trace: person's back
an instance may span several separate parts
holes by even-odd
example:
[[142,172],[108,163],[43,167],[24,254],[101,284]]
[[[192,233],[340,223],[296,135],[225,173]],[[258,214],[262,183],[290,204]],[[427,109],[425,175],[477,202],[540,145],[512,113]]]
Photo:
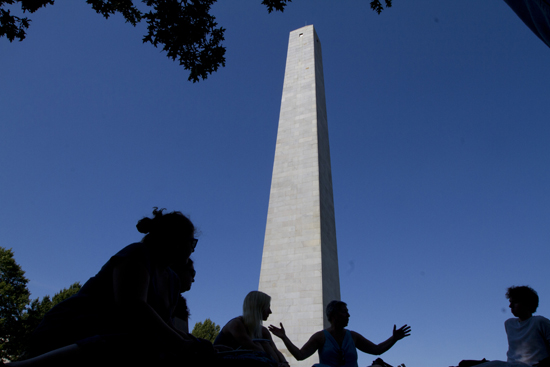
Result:
[[[146,264],[147,270],[151,270],[147,249],[144,243],[135,243],[127,246],[110,258],[97,274],[88,280],[77,294],[57,305],[45,315],[44,319],[33,333],[30,342],[30,346],[27,352],[27,357],[33,357],[95,335],[110,334],[116,334],[118,329],[131,326],[121,323],[120,314],[115,305],[115,298],[113,286],[113,269],[121,262],[130,259],[137,259]],[[148,294],[148,301],[165,322],[169,322],[169,310],[165,308],[161,298],[156,291],[156,277],[152,273],[152,279],[150,283]],[[175,289],[171,294],[175,304],[177,293]]]
[[219,333],[215,340],[213,344],[216,346],[224,346],[230,348],[234,350],[241,348],[241,344],[238,340],[233,334],[233,330],[237,329],[236,324],[239,323],[244,325],[244,322],[242,320],[242,315],[229,321],[222,329]]

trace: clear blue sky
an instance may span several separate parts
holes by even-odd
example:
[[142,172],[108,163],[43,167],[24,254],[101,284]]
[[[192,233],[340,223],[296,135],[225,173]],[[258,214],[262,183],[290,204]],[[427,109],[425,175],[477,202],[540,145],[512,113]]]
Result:
[[[370,10],[367,1],[294,0],[283,14],[268,14],[260,0],[220,0],[212,11],[226,31],[227,66],[197,85],[187,81],[188,73],[153,46],[141,42],[145,26],[132,27],[117,16],[105,20],[82,1],[62,0],[33,14],[27,39],[21,42],[0,41],[0,246],[12,248],[28,279],[33,298],[52,294],[76,281],[85,282],[116,251],[141,238],[134,225],[156,205],[189,214],[202,231],[195,256],[197,279],[187,296],[192,314],[191,324],[209,318],[221,325],[240,313],[243,297],[251,290],[257,290],[289,31],[313,23],[322,43],[330,137],[342,297],[351,312],[350,327],[376,343],[389,338],[393,324],[411,324],[413,333],[382,357],[393,366],[404,362],[409,367],[447,367],[465,359],[506,359],[507,344],[503,324],[510,314],[504,294],[507,286],[529,284],[540,293],[539,314],[550,316],[550,285],[548,275],[550,232],[550,51],[501,0],[451,2],[434,0],[394,1],[394,7],[378,15]],[[360,366],[369,365],[375,356],[361,355]]]

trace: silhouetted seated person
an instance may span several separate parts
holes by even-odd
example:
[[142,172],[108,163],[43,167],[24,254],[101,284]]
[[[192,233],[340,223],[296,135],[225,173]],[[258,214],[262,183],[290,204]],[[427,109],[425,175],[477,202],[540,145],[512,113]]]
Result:
[[180,281],[170,266],[187,263],[190,254],[194,251],[197,241],[194,237],[195,228],[191,221],[180,212],[163,213],[155,208],[152,218],[142,218],[137,225],[138,231],[146,234],[140,242],[129,245],[113,256],[94,277],[90,278],[76,295],[55,306],[45,317],[33,334],[31,340],[30,359],[9,364],[15,366],[130,366],[155,365],[161,366],[180,365],[204,365],[197,362],[208,358],[214,354],[213,346],[174,329],[172,321],[172,312],[180,294]]
[[264,356],[268,357],[275,365],[284,366],[289,366],[283,355],[277,349],[268,330],[262,326],[262,321],[265,321],[271,313],[270,305],[271,297],[262,292],[256,291],[251,291],[245,298],[243,305],[243,315],[230,320],[222,329],[213,344],[217,348],[221,346],[230,348],[231,350],[260,352],[258,360],[262,362]]
[[[176,273],[180,281],[180,292],[183,293],[190,290],[196,274],[194,267],[194,263],[192,259],[189,259],[187,264],[180,264],[172,266],[172,270]],[[186,299],[180,294],[177,303],[173,312],[173,321],[174,325],[177,330],[186,334],[189,334],[189,330],[188,321],[190,313],[188,308]]]
[[314,366],[347,367],[358,367],[357,361],[358,357],[356,348],[365,353],[376,355],[380,355],[387,351],[399,340],[410,335],[411,328],[405,325],[398,329],[394,325],[392,337],[379,344],[375,344],[368,340],[358,333],[345,329],[348,324],[350,315],[347,308],[347,304],[341,301],[330,301],[326,309],[326,314],[331,326],[326,329],[313,334],[301,349],[295,346],[288,337],[282,324],[280,329],[270,324],[269,329],[273,334],[282,339],[289,352],[299,361],[306,359],[318,351],[320,363]]
[[481,367],[525,367],[529,366],[550,367],[550,320],[542,316],[532,316],[539,304],[539,298],[536,292],[528,286],[513,286],[507,289],[506,297],[510,302],[509,306],[513,315],[517,317],[505,320],[505,327],[508,343],[507,361],[476,361],[470,360],[462,361],[458,366],[470,366],[477,365]]

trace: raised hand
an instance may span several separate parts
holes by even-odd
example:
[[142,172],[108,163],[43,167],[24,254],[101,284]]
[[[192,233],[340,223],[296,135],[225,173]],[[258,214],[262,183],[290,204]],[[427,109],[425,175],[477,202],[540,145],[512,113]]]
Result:
[[393,330],[393,338],[397,341],[404,338],[405,337],[409,336],[411,331],[411,327],[405,324],[405,325],[400,328],[396,330],[396,325],[394,325]]
[[282,323],[280,323],[281,328],[278,328],[272,325],[271,324],[268,328],[271,333],[280,338],[284,338],[286,335],[285,330]]

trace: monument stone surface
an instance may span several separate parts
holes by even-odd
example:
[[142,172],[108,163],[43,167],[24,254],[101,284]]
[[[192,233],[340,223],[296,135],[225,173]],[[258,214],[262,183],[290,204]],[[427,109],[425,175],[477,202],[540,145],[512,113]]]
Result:
[[[340,299],[340,291],[331,168],[324,83],[320,41],[313,26],[309,25],[290,33],[279,122],[260,277],[259,289],[272,297],[271,305],[272,313],[267,323],[278,324],[282,322],[289,337],[298,347],[302,347],[312,334],[329,326],[324,311],[326,306],[331,300]],[[298,364],[287,350],[281,340],[274,336],[274,340],[292,366],[310,366],[318,361],[317,354]]]

